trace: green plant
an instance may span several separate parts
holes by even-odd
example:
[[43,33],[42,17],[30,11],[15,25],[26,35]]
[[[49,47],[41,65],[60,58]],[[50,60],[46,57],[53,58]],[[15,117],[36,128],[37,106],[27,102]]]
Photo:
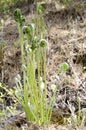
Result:
[[17,75],[16,80],[15,94],[20,104],[22,104],[23,107],[26,115],[27,120],[36,122],[39,125],[49,123],[52,111],[56,90],[56,86],[55,85],[53,90],[52,88],[53,94],[53,96],[51,100],[50,105],[47,104],[47,98],[46,100],[47,95],[47,91],[46,76],[46,49],[47,41],[44,39],[45,35],[45,26],[44,21],[42,15],[42,6],[39,4],[38,3],[37,10],[37,19],[33,20],[33,23],[32,23],[28,25],[24,25],[25,23],[25,21],[21,14],[20,10],[18,9],[16,9],[14,13],[14,17],[16,21],[18,24],[18,29],[20,37],[21,56],[22,71],[23,79],[22,79],[20,75]]
[[68,70],[69,66],[66,62],[65,62],[61,64],[61,71],[65,71]]

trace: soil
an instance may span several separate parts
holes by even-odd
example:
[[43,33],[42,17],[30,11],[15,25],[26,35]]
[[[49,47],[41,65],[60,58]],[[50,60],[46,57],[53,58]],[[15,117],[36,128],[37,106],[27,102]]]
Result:
[[[64,123],[64,121],[65,117],[67,121],[71,116],[71,108],[75,108],[75,114],[77,114],[78,110],[78,103],[77,99],[80,98],[80,100],[81,110],[85,110],[86,111],[86,68],[85,69],[86,65],[86,9],[81,9],[69,8],[65,6],[64,6],[58,2],[54,2],[48,1],[47,2],[43,2],[43,6],[45,9],[43,15],[46,25],[47,30],[46,39],[48,40],[47,51],[47,80],[48,98],[50,101],[52,94],[50,87],[52,84],[56,84],[58,86],[52,115],[51,120],[51,125],[47,127],[40,126],[42,127],[38,128],[34,123],[30,122],[26,122],[25,118],[24,116],[20,116],[21,114],[10,117],[5,121],[2,122],[0,126],[0,130],[4,130],[6,125],[9,129],[15,129],[21,130],[22,128],[20,127],[24,127],[27,130],[27,129],[32,130],[73,130],[75,129],[74,125],[66,123]],[[3,84],[5,84],[8,89],[14,87],[15,85],[15,78],[17,74],[21,74],[21,69],[20,54],[21,54],[19,46],[19,35],[17,29],[17,25],[13,18],[12,13],[11,16],[6,19],[1,16],[4,20],[4,26],[1,26],[0,31],[0,43],[5,42],[6,42],[6,45],[1,44],[2,50],[3,51],[0,51],[0,64],[0,79]],[[33,6],[33,11],[29,12],[28,11],[28,5],[26,4],[23,6],[18,5],[21,9],[24,16],[25,15],[27,23],[30,23],[32,18],[37,16],[36,15],[35,6]],[[64,62],[68,63],[69,67],[69,68],[65,73],[61,72],[60,68],[62,63],[64,63]],[[85,113],[84,125],[78,127],[78,130],[85,130],[86,128],[86,112]],[[17,7],[12,7],[10,8],[12,12]],[[6,102],[6,106],[10,106],[12,102],[10,103]],[[6,97],[6,101],[8,101],[7,99]],[[2,105],[0,105],[1,109]]]

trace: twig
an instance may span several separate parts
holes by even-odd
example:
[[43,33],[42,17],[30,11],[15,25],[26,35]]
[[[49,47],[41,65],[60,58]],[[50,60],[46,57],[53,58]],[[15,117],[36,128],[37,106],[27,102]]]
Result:
[[83,37],[80,37],[76,39],[72,39],[66,42],[69,43],[79,41],[79,40],[84,39],[86,38],[86,36],[81,36]]

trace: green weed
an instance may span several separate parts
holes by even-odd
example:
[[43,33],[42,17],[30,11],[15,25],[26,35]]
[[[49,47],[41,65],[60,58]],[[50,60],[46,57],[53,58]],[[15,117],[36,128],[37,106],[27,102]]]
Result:
[[23,107],[28,121],[33,121],[37,123],[38,125],[45,124],[49,123],[50,121],[53,106],[56,90],[56,86],[54,86],[53,92],[53,96],[51,100],[50,105],[47,104],[47,98],[46,100],[47,94],[46,73],[46,51],[47,41],[43,38],[45,38],[45,26],[44,21],[42,15],[42,6],[39,4],[38,3],[37,10],[37,18],[32,21],[34,22],[28,25],[25,25],[25,19],[21,14],[20,10],[18,9],[16,9],[14,13],[14,17],[16,21],[18,24],[18,28],[20,39],[21,56],[22,72],[23,77],[22,79],[20,75],[17,75],[16,80],[15,94],[19,102]]

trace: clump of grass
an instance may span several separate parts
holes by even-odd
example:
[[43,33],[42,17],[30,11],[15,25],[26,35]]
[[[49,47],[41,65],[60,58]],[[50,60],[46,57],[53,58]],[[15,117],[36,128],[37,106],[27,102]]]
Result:
[[75,0],[77,1],[73,0],[59,0],[68,7],[79,8],[84,8],[86,4],[86,1],[84,0],[82,1],[78,0],[80,1]]
[[[8,7],[13,6],[14,6],[14,5],[22,2],[24,0],[0,0],[0,10],[2,13],[7,14],[7,13],[10,14],[11,12],[10,13],[10,8]],[[5,17],[6,19],[6,16]]]
[[[0,82],[0,105],[1,103],[0,110],[0,116],[2,120],[4,116],[5,119],[7,119],[8,115],[8,113],[12,113],[10,114],[15,115],[13,111],[15,110],[15,105],[13,104],[16,104],[16,100],[17,101],[14,95],[14,92],[11,88],[8,90],[5,85]],[[11,101],[7,102],[5,99],[6,96],[9,96],[6,98],[10,100]],[[13,100],[14,103],[12,103]],[[9,98],[10,96],[10,99]]]
[[78,96],[77,100],[78,104],[78,110],[77,114],[75,111],[75,107],[73,106],[71,106],[73,105],[68,102],[68,105],[71,112],[71,116],[67,119],[67,122],[71,125],[72,125],[73,128],[77,130],[79,130],[79,128],[82,129],[85,125],[86,114],[86,110],[82,109],[81,108],[81,100]]
[[36,122],[39,125],[44,124],[48,124],[50,121],[53,105],[56,91],[56,86],[52,87],[53,95],[52,99],[51,100],[50,105],[47,105],[47,99],[46,101],[47,93],[46,74],[46,51],[47,41],[43,38],[45,38],[45,26],[44,21],[42,15],[42,8],[41,4],[38,4],[37,9],[37,19],[33,20],[33,23],[28,24],[30,25],[25,25],[25,19],[21,14],[20,10],[18,9],[16,9],[14,13],[14,17],[16,21],[18,24],[18,28],[20,39],[21,56],[22,72],[23,78],[22,76],[22,79],[20,75],[17,75],[16,79],[16,83],[15,94],[19,102],[23,107],[26,115],[27,120],[30,121]]

